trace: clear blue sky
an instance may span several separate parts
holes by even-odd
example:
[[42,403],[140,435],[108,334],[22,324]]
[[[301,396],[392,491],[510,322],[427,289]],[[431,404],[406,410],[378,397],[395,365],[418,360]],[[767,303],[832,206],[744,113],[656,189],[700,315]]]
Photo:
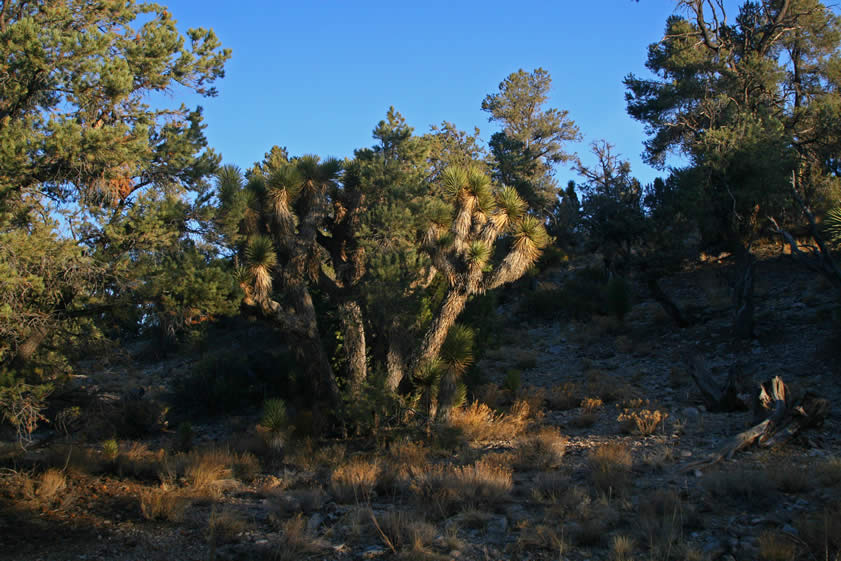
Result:
[[[468,132],[478,125],[486,142],[496,129],[479,106],[486,94],[497,91],[499,83],[512,71],[541,67],[549,71],[554,81],[548,106],[566,110],[583,132],[584,142],[567,147],[589,161],[588,143],[605,138],[632,164],[633,173],[646,184],[659,174],[641,162],[643,127],[626,115],[622,79],[630,72],[645,74],[646,46],[661,39],[667,17],[674,12],[675,0],[505,1],[376,1],[346,0],[289,2],[210,0],[202,1],[164,0],[183,32],[189,27],[211,27],[233,54],[215,99],[188,100],[205,106],[208,142],[223,155],[224,162],[246,167],[260,158],[274,144],[287,146],[292,155],[351,156],[354,149],[372,145],[371,131],[392,104],[420,134],[447,119]],[[556,174],[562,184],[576,175],[563,167]]]

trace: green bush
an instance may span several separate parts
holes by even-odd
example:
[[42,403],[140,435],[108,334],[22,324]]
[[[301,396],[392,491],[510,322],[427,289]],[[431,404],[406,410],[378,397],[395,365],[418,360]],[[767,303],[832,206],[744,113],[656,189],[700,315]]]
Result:
[[274,398],[265,401],[263,407],[263,412],[260,423],[263,427],[272,433],[281,433],[287,429],[289,425],[286,403],[282,399]]

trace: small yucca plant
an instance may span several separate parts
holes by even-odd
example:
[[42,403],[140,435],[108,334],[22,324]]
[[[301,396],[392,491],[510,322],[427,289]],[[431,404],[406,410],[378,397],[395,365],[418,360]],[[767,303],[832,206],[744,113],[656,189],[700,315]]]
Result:
[[288,427],[288,416],[286,404],[282,399],[275,398],[266,400],[263,407],[263,413],[260,424],[271,433],[275,434],[284,432]]

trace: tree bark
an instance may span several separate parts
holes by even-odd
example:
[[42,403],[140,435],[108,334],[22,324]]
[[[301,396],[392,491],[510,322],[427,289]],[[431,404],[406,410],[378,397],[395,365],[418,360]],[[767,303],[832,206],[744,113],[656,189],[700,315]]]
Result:
[[648,288],[653,297],[679,328],[685,328],[689,326],[690,322],[684,315],[675,303],[663,290],[659,283],[659,278],[654,275],[650,274],[645,277]]
[[755,259],[749,249],[745,248],[740,255],[739,264],[740,274],[734,288],[736,312],[733,324],[733,330],[734,336],[740,339],[751,339],[754,334],[754,291],[755,269]]
[[684,466],[684,471],[713,465],[723,460],[731,459],[735,453],[756,444],[765,448],[783,444],[807,428],[822,424],[829,412],[829,401],[808,392],[798,403],[793,403],[788,389],[780,377],[776,377],[760,386],[759,410],[764,411],[765,418],[747,430],[740,433],[724,444],[719,450],[702,460]]
[[365,334],[361,307],[354,301],[343,302],[339,307],[339,314],[342,326],[343,343],[346,357],[348,361],[348,371],[351,392],[358,392],[367,378],[367,356]]
[[439,312],[428,329],[419,350],[410,363],[410,373],[415,371],[421,365],[437,358],[449,331],[464,308],[469,295],[464,291],[456,288],[450,288]]

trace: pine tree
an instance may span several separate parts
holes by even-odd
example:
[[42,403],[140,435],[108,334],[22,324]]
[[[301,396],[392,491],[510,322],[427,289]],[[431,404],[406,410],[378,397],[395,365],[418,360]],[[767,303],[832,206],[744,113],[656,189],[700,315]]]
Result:
[[493,177],[500,183],[514,187],[532,211],[547,215],[556,201],[558,188],[552,174],[555,165],[572,160],[572,156],[564,151],[563,143],[580,139],[579,130],[566,111],[551,108],[543,110],[551,85],[551,78],[545,70],[539,68],[530,73],[520,70],[510,75],[500,84],[498,93],[487,95],[482,104],[482,109],[490,114],[489,121],[499,122],[503,130],[493,135],[489,144],[492,156]]
[[124,222],[143,192],[165,188],[177,195],[197,185],[216,168],[218,158],[206,148],[200,109],[150,107],[148,94],[181,88],[208,96],[216,93],[211,83],[223,76],[223,66],[231,52],[221,48],[213,32],[196,28],[181,36],[170,13],[160,5],[128,2],[43,2],[7,0],[0,7],[0,139],[0,263],[7,302],[0,311],[0,369],[47,376],[43,362],[65,363],[63,356],[83,327],[116,305],[111,298],[117,285],[126,288],[145,283],[138,269],[124,275],[139,258],[137,246],[126,247],[119,264],[112,246],[108,263],[98,259],[107,243],[106,225]]

